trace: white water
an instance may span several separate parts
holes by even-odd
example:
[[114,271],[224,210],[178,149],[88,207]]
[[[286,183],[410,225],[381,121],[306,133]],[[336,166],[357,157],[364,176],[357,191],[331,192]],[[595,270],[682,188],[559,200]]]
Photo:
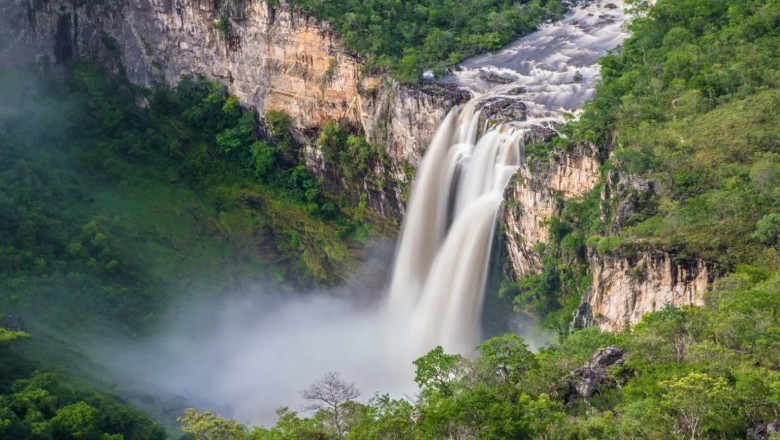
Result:
[[454,108],[439,128],[419,168],[409,203],[403,231],[403,238],[398,249],[393,277],[389,291],[388,308],[407,310],[411,320],[409,324],[411,331],[409,345],[416,348],[418,354],[441,344],[449,352],[469,353],[477,341],[487,269],[496,215],[501,204],[504,187],[520,165],[522,130],[502,127],[489,131],[477,140],[478,113],[474,110],[477,101],[472,101],[460,111]]
[[[501,204],[504,188],[521,163],[523,133],[530,125],[562,121],[564,113],[575,112],[592,96],[598,73],[597,59],[619,44],[628,35],[621,27],[625,18],[622,2],[597,1],[576,8],[561,21],[543,26],[539,31],[518,40],[502,51],[468,60],[447,80],[467,88],[477,96],[461,110],[453,110],[439,128],[417,172],[397,253],[388,302],[391,309],[408,311],[411,330],[409,345],[421,354],[439,344],[448,352],[469,353],[478,341],[485,286],[496,215]],[[477,139],[478,114],[475,110],[479,101],[495,97],[522,100],[530,114],[527,120],[493,128]],[[497,84],[484,79],[489,73],[513,80],[510,84]],[[524,92],[510,95],[506,92],[523,86]]]
[[[522,134],[529,124],[561,119],[563,112],[575,111],[591,96],[597,73],[596,59],[627,36],[620,28],[622,2],[612,1],[619,9],[605,9],[606,1],[599,1],[512,44],[506,50],[463,62],[464,69],[446,80],[465,86],[477,96],[475,100],[451,112],[439,128],[416,174],[386,304],[367,307],[324,293],[288,300],[269,300],[268,295],[248,294],[247,301],[229,305],[222,301],[197,306],[189,304],[170,318],[172,325],[156,340],[139,347],[116,346],[103,350],[111,368],[130,380],[138,398],[163,395],[176,396],[168,411],[179,411],[183,404],[214,410],[245,422],[274,424],[274,409],[285,404],[299,409],[300,391],[329,371],[340,371],[344,379],[355,382],[366,399],[379,390],[397,395],[414,395],[412,360],[439,344],[450,352],[469,353],[479,340],[480,319],[495,218],[502,200],[503,189],[522,160]],[[500,96],[519,86],[527,87],[527,92],[517,96],[532,111],[528,121],[489,130],[478,137],[477,100]],[[479,79],[487,71],[515,78],[514,84],[498,85]],[[582,73],[583,81],[573,81],[574,71]],[[196,328],[206,335],[191,332]]]
[[[620,44],[629,34],[624,25],[627,19],[623,0],[597,0],[576,6],[561,20],[541,26],[538,31],[517,40],[498,52],[475,57],[465,61],[444,81],[457,84],[479,95],[490,94],[501,96],[507,91],[522,86],[527,90],[515,98],[523,101],[529,109],[529,119],[523,126],[561,120],[564,113],[579,113],[585,101],[593,98],[599,72],[598,59]],[[513,84],[505,85],[487,81],[485,77],[490,73],[513,80]],[[578,73],[581,79],[575,80]]]

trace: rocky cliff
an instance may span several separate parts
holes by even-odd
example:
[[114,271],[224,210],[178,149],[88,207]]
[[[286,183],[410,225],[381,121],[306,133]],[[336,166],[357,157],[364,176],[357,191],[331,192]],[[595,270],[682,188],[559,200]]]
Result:
[[[627,195],[643,191],[654,191],[650,182],[609,174],[605,180],[601,180],[600,163],[593,148],[582,148],[576,151],[560,153],[549,161],[528,160],[507,189],[505,196],[506,201],[503,218],[508,254],[516,278],[538,273],[541,268],[537,244],[548,242],[548,228],[546,223],[551,217],[560,213],[565,200],[585,194],[603,181],[602,199],[614,198],[614,203],[605,203],[614,207],[613,222],[618,229],[611,232],[617,234],[621,222],[632,208],[632,198]],[[574,316],[573,327],[596,326],[606,330],[617,331],[638,322],[645,313],[656,311],[668,304],[678,306],[702,303],[704,294],[714,277],[712,267],[703,261],[675,261],[675,256],[669,252],[651,251],[636,252],[631,255],[599,255],[592,249],[588,258],[593,281]]]
[[712,267],[703,261],[674,261],[673,255],[667,252],[643,252],[630,257],[604,256],[590,255],[593,284],[582,299],[582,304],[575,314],[574,325],[580,327],[596,325],[605,330],[618,331],[623,329],[628,325],[638,323],[645,313],[657,311],[667,305],[679,306],[695,304],[703,306],[703,295],[712,279]]
[[527,160],[505,192],[506,207],[503,218],[506,234],[508,254],[515,274],[520,277],[536,273],[539,268],[539,254],[533,249],[537,244],[548,242],[548,229],[545,222],[560,211],[562,199],[579,196],[595,187],[600,178],[598,161],[587,153],[560,154],[549,162],[539,163],[532,159]]
[[[361,74],[361,60],[341,46],[337,37],[327,24],[301,13],[287,3],[261,0],[130,0],[121,2],[52,0],[0,0],[0,64],[42,61],[61,63],[79,55],[109,63],[112,59],[120,61],[131,81],[141,85],[174,84],[184,75],[200,75],[221,80],[243,105],[256,108],[262,114],[271,109],[283,110],[292,117],[298,140],[310,144],[312,135],[327,121],[336,121],[362,130],[371,142],[384,147],[395,162],[389,171],[397,179],[406,180],[405,164],[416,165],[438,124],[453,105],[468,99],[468,94],[435,86],[405,87],[383,76],[369,76]],[[395,199],[400,192],[392,190],[373,201],[378,206],[384,199]],[[393,200],[391,208],[404,205],[398,200]],[[388,207],[387,212],[403,213]]]

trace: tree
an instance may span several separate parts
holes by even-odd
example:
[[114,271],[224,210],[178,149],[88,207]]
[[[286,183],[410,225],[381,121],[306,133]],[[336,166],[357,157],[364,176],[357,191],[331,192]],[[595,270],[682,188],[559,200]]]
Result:
[[351,413],[349,404],[351,400],[357,398],[360,394],[354,384],[348,383],[342,380],[337,372],[328,372],[323,378],[314,383],[308,388],[301,393],[302,397],[309,402],[305,407],[305,410],[321,412],[327,415],[330,423],[336,431],[339,438],[343,438],[348,429],[348,415]]
[[428,394],[437,392],[446,397],[452,395],[452,382],[461,377],[463,369],[463,358],[459,355],[446,354],[441,346],[438,346],[426,354],[413,362],[416,367],[415,381],[421,389],[424,394]]
[[276,165],[275,151],[269,144],[263,141],[257,141],[252,144],[250,148],[251,151],[253,170],[256,177],[262,179],[268,176],[274,169]]
[[100,419],[101,415],[99,410],[85,402],[81,401],[74,404],[63,407],[59,409],[51,421],[56,438],[80,440],[97,440],[101,438]]
[[765,245],[774,248],[776,252],[780,255],[780,214],[774,213],[765,216],[757,223],[753,238]]
[[180,425],[182,431],[193,436],[195,440],[240,440],[244,438],[246,434],[246,427],[235,421],[227,419],[207,411],[199,412],[192,408],[185,409],[184,416],[177,419]]
[[490,339],[484,342],[477,347],[480,353],[479,363],[485,366],[493,376],[503,383],[514,384],[519,382],[523,374],[532,368],[535,362],[533,353],[529,351],[527,346],[522,338],[513,333]]
[[714,378],[705,373],[692,372],[681,378],[660,382],[665,391],[663,395],[663,401],[676,418],[677,431],[687,436],[692,440],[699,438],[706,428],[730,418],[730,407],[733,402],[732,390],[723,378]]

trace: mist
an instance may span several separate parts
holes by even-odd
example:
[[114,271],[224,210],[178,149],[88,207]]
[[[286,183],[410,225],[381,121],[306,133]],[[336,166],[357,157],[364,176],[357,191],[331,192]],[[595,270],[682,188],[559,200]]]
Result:
[[134,392],[164,399],[176,399],[187,406],[211,410],[244,423],[270,425],[275,424],[277,408],[285,406],[298,411],[303,404],[299,392],[331,370],[338,372],[345,381],[355,383],[361,392],[360,400],[365,401],[379,391],[399,397],[411,396],[415,393],[413,360],[422,354],[414,351],[403,310],[392,311],[382,306],[382,300],[369,303],[353,297],[338,297],[332,292],[313,293],[292,298],[282,296],[269,287],[252,286],[243,295],[225,300],[216,298],[193,305],[177,307],[167,321],[171,323],[150,340],[129,346],[120,344],[101,350],[106,364],[120,377],[127,378]]

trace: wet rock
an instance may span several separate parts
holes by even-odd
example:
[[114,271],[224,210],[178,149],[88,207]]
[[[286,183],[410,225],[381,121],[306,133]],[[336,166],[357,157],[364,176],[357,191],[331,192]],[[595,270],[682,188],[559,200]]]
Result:
[[516,99],[502,98],[493,98],[484,101],[479,108],[482,112],[482,117],[491,125],[502,123],[517,121],[524,121],[528,118],[526,114],[527,106],[521,101]]
[[605,5],[604,4],[604,8],[609,9],[618,9],[618,6],[612,3],[609,3]]
[[534,125],[525,135],[525,140],[526,144],[531,144],[544,143],[548,142],[559,134],[552,128],[538,125]]
[[503,76],[493,73],[487,73],[480,75],[480,78],[488,82],[500,84],[506,84],[513,83],[514,79]]
[[623,363],[624,350],[616,346],[609,346],[598,351],[587,361],[583,367],[573,371],[569,380],[569,402],[581,397],[588,397],[603,389],[612,378],[609,367]]
[[0,327],[13,331],[26,331],[26,325],[22,317],[15,315],[0,315]]
[[409,88],[429,96],[442,98],[442,102],[452,105],[464,103],[471,99],[471,93],[455,84],[432,82],[424,82],[417,85],[407,86]]
[[523,86],[517,86],[519,87],[514,87],[506,91],[505,94],[513,96],[524,94],[528,92],[527,88]]
[[592,311],[590,304],[586,303],[581,303],[574,312],[572,322],[570,323],[570,327],[572,330],[579,329],[588,328],[586,327],[597,325],[598,322],[594,319]]

